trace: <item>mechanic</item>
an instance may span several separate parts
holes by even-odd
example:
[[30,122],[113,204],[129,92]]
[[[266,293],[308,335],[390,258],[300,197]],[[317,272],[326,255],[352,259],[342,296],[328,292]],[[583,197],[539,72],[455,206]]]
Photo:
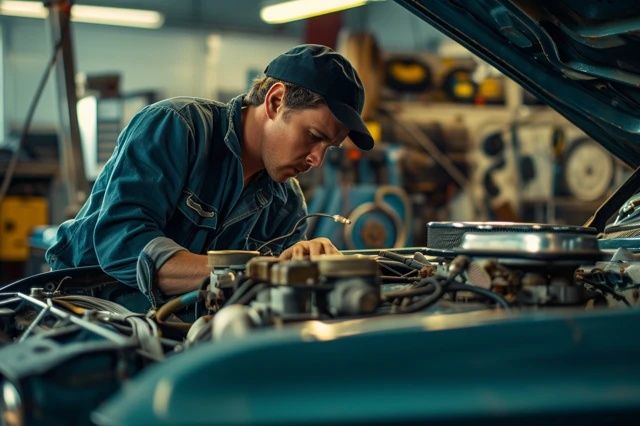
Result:
[[[320,165],[328,149],[340,146],[347,136],[362,150],[372,149],[373,140],[360,116],[364,101],[363,86],[356,72],[346,58],[324,46],[307,44],[295,47],[273,59],[265,69],[265,76],[255,81],[248,94],[238,96],[226,104],[204,99],[181,97],[168,99],[146,107],[136,114],[120,135],[112,156],[97,179],[88,199],[75,218],[60,225],[55,242],[46,253],[46,259],[53,270],[98,264],[105,275],[140,291],[151,306],[159,306],[170,296],[196,289],[209,274],[206,250],[235,249],[254,250],[270,240],[290,232],[297,221],[307,214],[305,200],[295,176]],[[326,238],[303,240],[307,224],[303,221],[290,237],[267,245],[268,250],[284,259],[308,254],[337,253],[335,246]]]

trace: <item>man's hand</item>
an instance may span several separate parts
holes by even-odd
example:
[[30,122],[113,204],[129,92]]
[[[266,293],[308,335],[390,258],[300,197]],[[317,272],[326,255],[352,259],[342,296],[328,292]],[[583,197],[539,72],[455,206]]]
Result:
[[312,256],[323,254],[340,254],[337,249],[328,238],[321,237],[305,241],[300,241],[283,251],[279,257],[280,260],[296,259],[300,259],[307,255]]

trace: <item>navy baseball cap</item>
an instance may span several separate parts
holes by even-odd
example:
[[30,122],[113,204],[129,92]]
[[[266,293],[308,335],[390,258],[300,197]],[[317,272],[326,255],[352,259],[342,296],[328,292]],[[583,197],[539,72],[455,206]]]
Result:
[[267,66],[264,72],[267,76],[308,89],[322,96],[333,114],[341,123],[349,129],[349,137],[361,150],[370,150],[374,144],[373,139],[360,115],[364,105],[364,91],[362,83],[355,70],[345,57],[324,45],[304,44],[295,47],[273,59]]

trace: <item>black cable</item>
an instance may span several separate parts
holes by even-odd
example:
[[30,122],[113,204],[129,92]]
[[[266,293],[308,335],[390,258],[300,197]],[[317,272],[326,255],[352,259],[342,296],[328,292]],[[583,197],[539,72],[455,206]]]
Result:
[[[627,307],[632,307],[632,306],[623,294],[618,293],[617,291],[608,284],[607,276],[604,270],[598,268],[594,268],[590,273],[586,274],[589,278],[585,276],[581,276],[578,280],[580,282],[586,283],[603,292],[609,294],[613,297],[618,301],[622,301]],[[591,281],[591,277],[597,281]]]
[[[396,266],[401,266],[406,267],[406,265],[400,264],[396,262],[390,261],[379,261],[378,259],[377,263],[380,267],[385,269],[397,275],[398,276],[403,276],[404,274],[396,269],[388,265],[392,264]],[[416,270],[411,270],[412,273]]]
[[382,250],[377,254],[381,257],[395,261],[403,264],[413,269],[419,270],[428,265],[426,265],[412,258],[408,257],[389,251]]
[[[425,309],[430,306],[434,304],[444,295],[445,291],[443,285],[442,285],[436,281],[431,281],[429,288],[431,290],[431,294],[427,296],[405,306],[398,307],[397,313],[412,313],[420,311]],[[426,289],[426,287],[421,289]]]
[[506,310],[510,310],[510,306],[506,300],[498,294],[489,290],[471,285],[454,282],[450,279],[430,277],[419,281],[415,285],[413,289],[386,293],[381,296],[386,300],[401,298],[413,297],[425,294],[433,294],[440,288],[443,292],[433,297],[430,296],[409,306],[411,307],[415,306],[416,308],[413,312],[424,309],[437,301],[445,292],[468,291],[483,296],[492,300]]
[[[420,270],[407,265],[404,263],[392,260],[380,258],[377,258],[376,261],[379,265],[385,267],[390,267],[387,265],[392,265],[396,267],[400,267],[404,269],[405,271],[414,272],[418,271]],[[399,275],[405,275],[397,270],[393,270],[393,272],[398,274]]]
[[412,297],[426,295],[433,293],[433,287],[426,286],[424,287],[414,288],[407,290],[390,291],[382,294],[382,299],[387,301],[395,299]]
[[437,277],[433,276],[435,277],[427,277],[422,279],[414,284],[414,288],[419,288],[424,287],[434,282],[438,283],[444,286],[448,285],[452,280],[451,278]]
[[56,62],[58,54],[63,44],[66,35],[69,30],[68,24],[64,29],[60,38],[53,49],[53,53],[48,63],[37,87],[36,92],[30,104],[20,137],[18,144],[13,153],[6,170],[5,169],[3,181],[0,187],[0,204],[4,200],[15,171],[20,153],[25,145],[30,126],[38,103],[44,90],[47,81],[50,75],[51,70]]
[[501,306],[506,310],[510,310],[510,306],[508,302],[500,295],[492,291],[479,287],[471,285],[459,283],[451,283],[446,289],[447,292],[452,291],[466,291],[481,295],[489,299],[493,300],[496,304]]
[[[413,313],[423,310],[436,303],[445,293],[445,289],[450,285],[450,280],[445,278],[428,277],[417,282],[414,287],[410,289],[384,293],[382,296],[383,300],[390,301],[396,299],[401,300],[400,305],[395,307],[393,313]],[[427,295],[413,302],[411,302],[413,297]]]
[[311,217],[327,217],[332,219],[336,222],[342,224],[349,224],[352,222],[350,220],[340,215],[332,215],[324,213],[312,213],[303,216],[295,223],[291,231],[286,234],[279,236],[267,241],[258,247],[256,250],[260,252],[266,246],[276,241],[287,238],[295,233],[298,227],[302,221],[307,219]]
[[401,275],[399,278],[411,278],[408,276],[412,275],[416,276],[419,275],[419,271],[417,270],[413,270]]
[[605,283],[592,281],[583,277],[579,280],[592,286],[597,289],[605,293],[609,294],[618,301],[622,301],[627,307],[633,307],[625,296],[617,292]]
[[391,281],[404,282],[402,283],[410,282],[414,282],[416,279],[416,277],[400,276],[387,276],[383,275],[379,277],[383,280]]
[[[209,274],[208,276],[204,278],[201,282],[199,286],[200,291],[205,291],[211,280],[211,276]],[[194,321],[198,318],[200,301],[199,301],[194,304]]]
[[248,279],[242,283],[234,292],[224,304],[224,306],[230,305],[235,303],[256,284],[252,279]]
[[258,284],[254,286],[244,295],[235,303],[244,305],[248,303],[252,300],[263,290],[269,288],[269,286],[265,284]]
[[199,289],[202,290],[206,290],[206,287],[210,284],[211,278],[211,276],[209,275],[202,280],[199,286]]

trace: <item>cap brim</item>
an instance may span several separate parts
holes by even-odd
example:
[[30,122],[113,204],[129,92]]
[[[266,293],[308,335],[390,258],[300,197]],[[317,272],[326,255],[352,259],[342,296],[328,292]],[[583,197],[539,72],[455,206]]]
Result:
[[357,147],[363,150],[368,150],[372,149],[374,145],[374,141],[359,113],[347,104],[336,102],[327,101],[327,105],[333,114],[342,124],[346,126],[349,131],[349,137]]

